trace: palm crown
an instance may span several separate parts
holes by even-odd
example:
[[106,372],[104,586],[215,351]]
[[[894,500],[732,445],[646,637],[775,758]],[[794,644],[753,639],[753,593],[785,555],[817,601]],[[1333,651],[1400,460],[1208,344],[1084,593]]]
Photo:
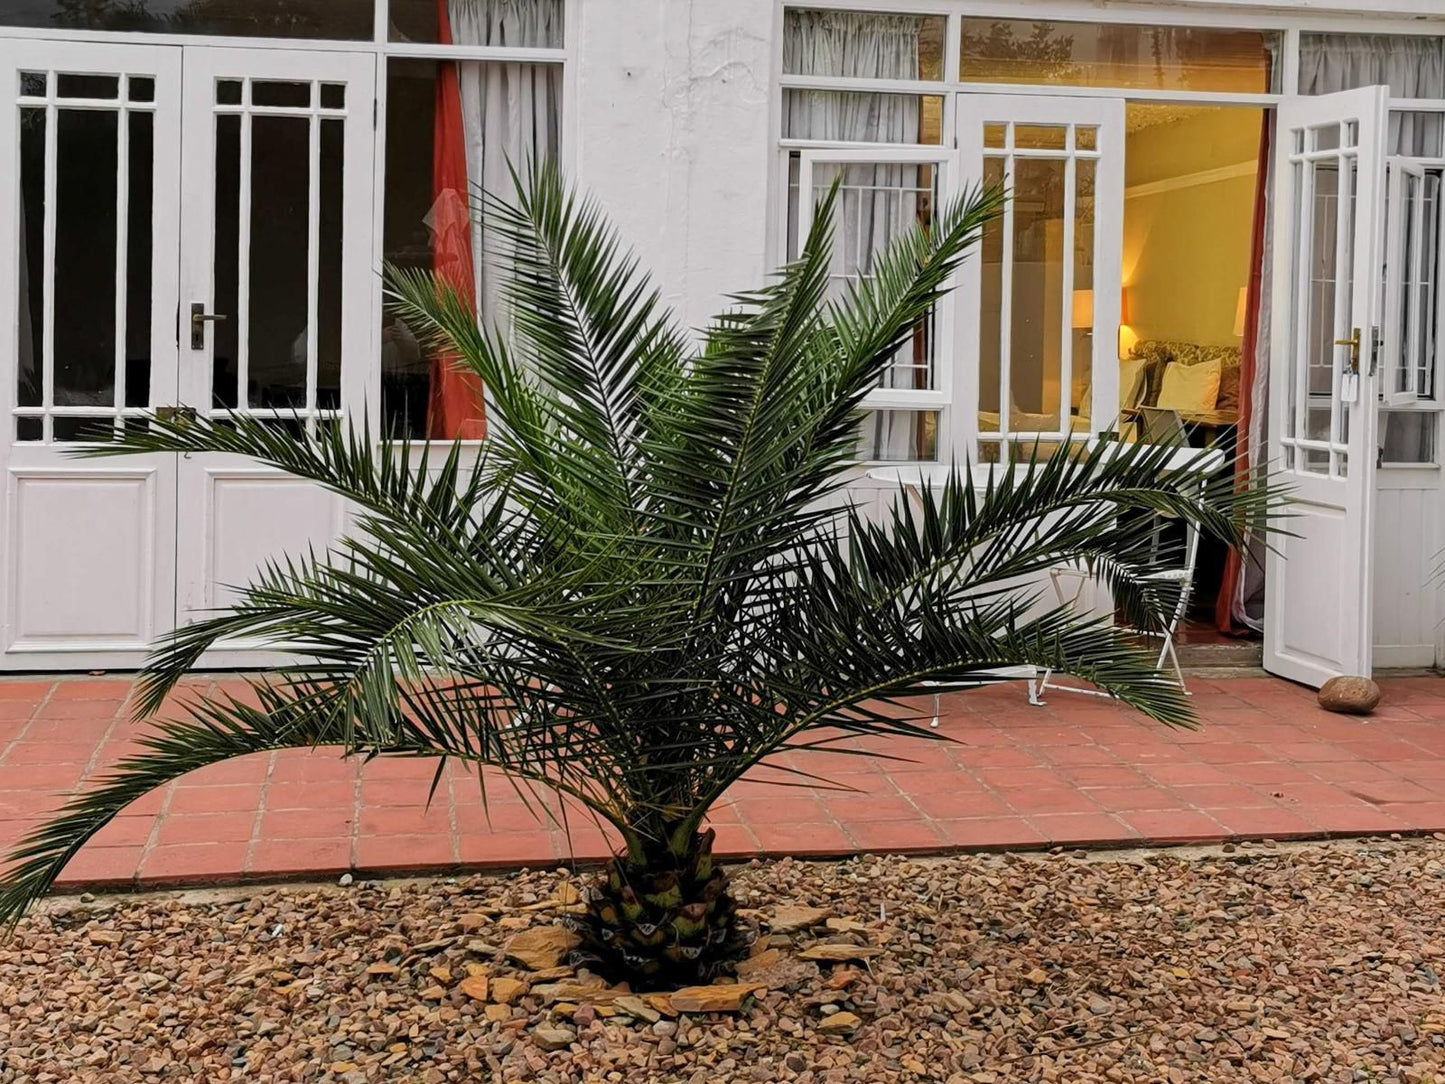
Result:
[[183,720],[158,723],[142,754],[121,763],[23,844],[0,894],[0,913],[17,918],[90,836],[139,795],[199,766],[265,749],[333,744],[364,755],[431,755],[504,769],[513,779],[560,790],[614,828],[622,846],[578,923],[582,953],[599,968],[665,982],[710,975],[745,944],[703,826],[708,809],[742,774],[785,748],[833,748],[856,734],[931,737],[895,700],[925,688],[974,686],[1002,666],[1026,663],[1079,675],[1167,724],[1188,722],[1187,700],[1126,637],[1097,620],[1045,605],[1020,580],[1066,561],[1090,568],[1137,623],[1160,614],[1148,512],[1185,516],[1227,541],[1265,514],[1269,494],[1221,480],[1198,492],[1161,469],[1168,450],[1105,443],[1003,471],[979,494],[963,472],[871,523],[840,500],[856,451],[861,402],[1003,202],[1000,190],[974,191],[902,240],[843,298],[828,298],[829,206],[823,207],[797,261],[716,319],[694,346],[597,209],[542,165],[506,201],[485,197],[486,224],[508,247],[510,335],[477,323],[468,301],[424,272],[392,272],[390,291],[397,314],[478,375],[488,392],[490,439],[474,461],[458,445],[421,456],[339,426],[303,440],[246,418],[159,421],[91,454],[162,450],[240,452],[331,488],[355,506],[354,534],[330,553],[271,562],[230,611],[178,630],[155,654],[142,680],[138,712],[149,715],[210,645],[234,635],[286,644],[303,662],[255,681],[253,698],[199,701]]

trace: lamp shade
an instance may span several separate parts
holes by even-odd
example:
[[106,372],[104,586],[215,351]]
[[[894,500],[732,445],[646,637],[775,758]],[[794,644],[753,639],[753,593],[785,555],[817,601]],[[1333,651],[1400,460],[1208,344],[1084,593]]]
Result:
[[1094,295],[1092,289],[1073,290],[1072,301],[1072,328],[1077,329],[1092,329],[1094,322]]
[[1248,287],[1239,287],[1233,330],[1234,336],[1243,338],[1248,304]]

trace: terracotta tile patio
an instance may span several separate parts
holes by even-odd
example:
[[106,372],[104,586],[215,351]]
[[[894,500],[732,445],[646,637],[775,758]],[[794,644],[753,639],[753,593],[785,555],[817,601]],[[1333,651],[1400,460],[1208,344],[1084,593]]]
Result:
[[[941,730],[958,743],[893,742],[887,751],[910,760],[816,755],[789,759],[852,790],[779,788],[751,778],[737,785],[713,815],[722,849],[729,854],[839,855],[862,850],[914,851],[1208,841],[1445,830],[1445,680],[1421,677],[1386,679],[1383,706],[1369,720],[1333,716],[1316,708],[1311,691],[1269,679],[1196,680],[1191,684],[1204,728],[1197,732],[1169,731],[1107,701],[1055,693],[1045,708],[1031,708],[1017,685],[945,697]],[[322,751],[254,756],[194,773],[137,804],[88,845],[65,871],[67,886],[198,882],[546,864],[600,858],[609,848],[604,834],[575,810],[566,810],[566,828],[538,820],[502,777],[489,774],[485,809],[477,780],[453,764],[429,809],[425,804],[435,762],[382,760],[363,767]],[[132,749],[135,728],[125,717],[126,679],[0,680],[0,847],[8,848],[68,791]]]

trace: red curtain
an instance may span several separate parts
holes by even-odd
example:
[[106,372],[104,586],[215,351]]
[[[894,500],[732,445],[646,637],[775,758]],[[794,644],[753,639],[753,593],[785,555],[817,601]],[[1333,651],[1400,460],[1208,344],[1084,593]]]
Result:
[[[431,213],[434,272],[462,296],[476,303],[466,150],[457,65],[447,62],[438,64],[434,128],[433,175],[434,198]],[[426,436],[433,439],[482,439],[486,430],[481,384],[474,373],[460,368],[455,355],[440,353],[432,359]],[[447,0],[437,0],[439,43],[450,44],[452,40]]]
[[[1252,416],[1258,404],[1254,402],[1253,390],[1257,365],[1257,334],[1260,312],[1266,220],[1266,191],[1270,176],[1272,117],[1268,112],[1262,119],[1252,226],[1251,263],[1241,349],[1239,420],[1236,429],[1236,477],[1243,484],[1249,479],[1249,435]],[[1231,549],[1227,556],[1216,604],[1215,619],[1218,630],[1227,634],[1240,634],[1246,631],[1235,624],[1233,608],[1243,570],[1244,553]]]

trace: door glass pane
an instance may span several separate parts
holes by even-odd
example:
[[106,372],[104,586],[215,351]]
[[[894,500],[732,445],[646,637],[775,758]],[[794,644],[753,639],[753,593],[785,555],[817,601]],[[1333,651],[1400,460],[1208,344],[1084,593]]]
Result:
[[[1071,367],[1070,397],[1071,415],[1067,426],[1077,432],[1089,432],[1092,415],[1090,399],[1092,384],[1094,262],[1095,162],[1086,158],[1075,161],[1076,189],[1074,212],[1073,279],[1072,285],[1070,343]],[[1102,404],[1105,412],[1100,421],[1110,421],[1114,412],[1113,404]]]
[[895,410],[870,411],[865,415],[859,431],[858,459],[862,461],[883,462],[936,461],[938,457],[939,416],[937,411]]
[[260,115],[251,117],[248,319],[245,329],[249,367],[245,402],[252,407],[305,409],[308,338],[308,272],[310,185],[310,121],[300,117]]
[[44,309],[47,288],[44,257],[45,157],[47,122],[45,109],[25,108],[20,111],[19,177],[21,202],[19,220],[19,342],[17,404],[23,407],[42,406],[42,384]]
[[[979,341],[980,371],[978,427],[980,431],[999,432],[1002,412],[1001,375],[1003,280],[1003,258],[1006,216],[997,216],[985,226],[980,246],[981,298],[979,317]],[[1005,162],[1001,157],[985,158],[983,184],[991,187],[1003,183],[1005,176]],[[1000,134],[999,145],[1004,142]],[[1007,126],[997,125],[1002,130]]]
[[1129,24],[1072,23],[971,17],[962,19],[961,78],[968,82],[1162,89],[1193,91],[1260,93],[1272,90],[1283,36],[1278,31]]
[[441,25],[441,10],[435,0],[389,0],[390,41],[431,43],[444,42],[465,45],[486,45],[502,47],[561,48],[564,44],[565,0],[470,0],[465,4],[451,3],[447,5],[447,27]]
[[339,409],[341,400],[341,362],[343,219],[343,191],[344,129],[341,119],[320,120],[319,222],[318,227],[317,352],[316,405],[321,410]]
[[1065,179],[1065,162],[1061,159],[1024,159],[1014,163],[1011,296],[1009,334],[1009,427],[1015,431],[1057,431],[1060,427],[1060,346],[1062,339],[1063,228]]
[[374,27],[374,0],[144,0],[25,0],[0,4],[0,25],[35,27],[53,29],[275,37],[280,38],[371,40]]
[[54,272],[54,404],[114,406],[116,351],[116,259],[118,112],[108,110],[62,109],[57,114],[56,210]]
[[212,348],[212,406],[233,410],[240,405],[239,384],[239,255],[241,176],[241,117],[237,115],[217,115],[216,120],[215,225],[212,312],[225,318],[209,326]]
[[151,405],[150,380],[152,357],[152,265],[153,255],[151,213],[154,191],[154,116],[145,112],[128,113],[129,131],[128,219],[125,233],[126,238],[125,359],[124,406],[141,407]]
[[[1311,194],[1306,216],[1310,233],[1305,355],[1307,362],[1305,389],[1305,424],[1301,435],[1315,441],[1330,441],[1336,352],[1334,345],[1337,328],[1337,295],[1341,253],[1337,242],[1339,203],[1339,172],[1337,160],[1310,163]],[[1306,467],[1313,471],[1328,472],[1328,455],[1306,455]]]

